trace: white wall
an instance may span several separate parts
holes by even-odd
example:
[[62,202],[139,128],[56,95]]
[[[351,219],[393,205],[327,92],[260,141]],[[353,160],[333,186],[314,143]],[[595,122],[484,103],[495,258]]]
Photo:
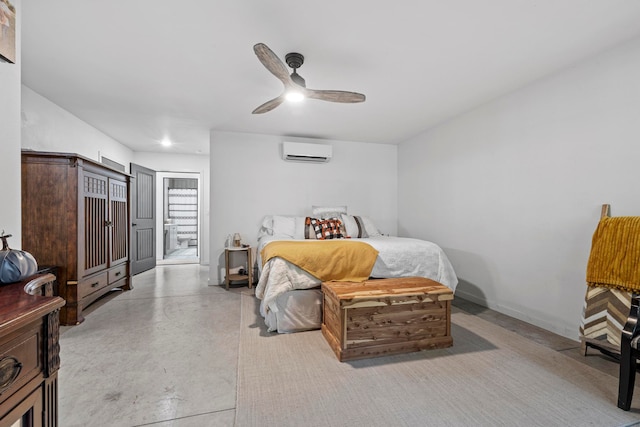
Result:
[[23,85],[22,90],[22,148],[43,151],[54,151],[79,154],[88,158],[98,161],[104,156],[126,166],[127,171],[133,154],[132,150],[95,128],[83,121],[66,110]]
[[[99,162],[102,155],[125,166],[125,170],[129,172],[129,164],[133,162],[158,171],[196,172],[201,174],[203,200],[201,213],[203,242],[201,252],[201,263],[207,264],[209,259],[209,219],[208,215],[209,197],[209,158],[205,155],[184,155],[165,152],[159,153],[135,152],[24,85],[22,85],[21,95],[22,99],[22,148],[27,149],[76,153]],[[20,146],[16,146],[17,165],[18,178],[20,174]],[[20,107],[19,101],[17,125],[19,131]],[[20,85],[18,80],[18,101],[20,100]],[[18,187],[18,201],[20,196]],[[20,215],[18,206],[18,219]]]
[[16,37],[16,61],[15,65],[0,59],[0,159],[2,159],[0,166],[3,182],[1,195],[2,199],[0,211],[0,231],[13,236],[8,242],[11,247],[17,249],[21,248],[21,171],[20,148],[20,97],[21,75],[21,39],[20,35],[21,17],[21,0],[13,0],[12,3],[15,7],[17,12],[16,21],[17,28]]
[[640,178],[640,38],[454,119],[401,144],[399,148],[399,230],[401,235],[430,239],[441,245],[449,256],[461,281],[456,294],[576,340],[585,292],[585,272],[593,233],[599,219],[601,204],[611,203],[613,216],[640,215],[638,185]]
[[[142,166],[161,172],[191,172],[200,174],[200,187],[199,192],[201,197],[200,202],[200,263],[204,265],[209,265],[209,260],[210,239],[209,230],[210,218],[209,214],[210,200],[210,194],[209,157],[206,155],[197,155],[175,154],[143,152],[134,152],[133,162]],[[162,204],[156,214],[162,217]],[[157,187],[161,187],[161,183],[157,182]],[[160,250],[162,249],[160,241]]]
[[312,205],[347,205],[350,214],[370,216],[383,233],[395,235],[397,230],[397,146],[339,141],[317,141],[298,138],[286,138],[290,140],[304,142],[329,143],[333,145],[333,157],[329,163],[316,164],[288,162],[283,161],[280,154],[282,137],[240,133],[211,132],[211,284],[220,283],[220,268],[224,266],[223,258],[224,242],[227,234],[239,232],[245,242],[255,245],[258,230],[263,216],[271,214],[294,215],[311,215]]

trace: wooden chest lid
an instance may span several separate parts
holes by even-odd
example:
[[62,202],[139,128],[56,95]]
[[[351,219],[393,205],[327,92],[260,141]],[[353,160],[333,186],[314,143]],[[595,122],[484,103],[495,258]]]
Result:
[[322,282],[322,291],[331,295],[338,300],[358,300],[394,296],[427,295],[436,300],[449,300],[453,299],[453,293],[451,289],[433,280],[421,277],[407,277],[403,278],[381,279],[368,280],[363,282]]

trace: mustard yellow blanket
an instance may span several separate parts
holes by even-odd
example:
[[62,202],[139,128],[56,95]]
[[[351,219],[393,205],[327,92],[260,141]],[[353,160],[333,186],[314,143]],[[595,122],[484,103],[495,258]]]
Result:
[[275,241],[266,245],[261,252],[263,265],[272,258],[279,257],[297,266],[323,281],[351,281],[360,282],[368,279],[377,258],[378,251],[366,243],[348,240],[326,240],[322,241]]
[[632,217],[606,217],[601,219],[593,236],[591,251],[587,268],[587,281],[589,285],[612,288],[628,291],[640,291],[640,216]]

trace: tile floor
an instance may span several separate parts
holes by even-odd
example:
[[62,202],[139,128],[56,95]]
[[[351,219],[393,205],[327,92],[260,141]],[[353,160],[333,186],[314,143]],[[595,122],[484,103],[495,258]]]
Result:
[[[247,290],[246,286],[233,287],[228,292],[222,287],[208,285],[208,268],[196,264],[159,266],[134,277],[132,292],[115,291],[88,308],[85,322],[80,325],[61,328],[61,369],[59,373],[59,420],[61,426],[139,426],[178,427],[229,426],[234,425],[240,312],[240,293]],[[579,343],[556,335],[464,300],[456,299],[454,305],[574,358],[579,363],[585,363],[617,377],[618,364],[594,350],[584,357]]]
[[164,257],[165,260],[186,259],[193,260],[198,260],[197,247],[188,247],[186,248],[180,248],[176,249],[168,254],[167,253]]

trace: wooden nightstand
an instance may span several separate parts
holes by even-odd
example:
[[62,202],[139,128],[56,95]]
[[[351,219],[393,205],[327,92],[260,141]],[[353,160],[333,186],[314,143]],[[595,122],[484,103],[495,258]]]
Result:
[[[225,248],[225,268],[226,272],[225,279],[225,284],[227,291],[229,288],[230,281],[248,280],[248,286],[251,290],[253,281],[253,270],[252,253],[250,245],[249,247],[235,247]],[[229,258],[231,252],[245,252],[247,259],[247,270],[246,274],[230,274],[230,269]]]

